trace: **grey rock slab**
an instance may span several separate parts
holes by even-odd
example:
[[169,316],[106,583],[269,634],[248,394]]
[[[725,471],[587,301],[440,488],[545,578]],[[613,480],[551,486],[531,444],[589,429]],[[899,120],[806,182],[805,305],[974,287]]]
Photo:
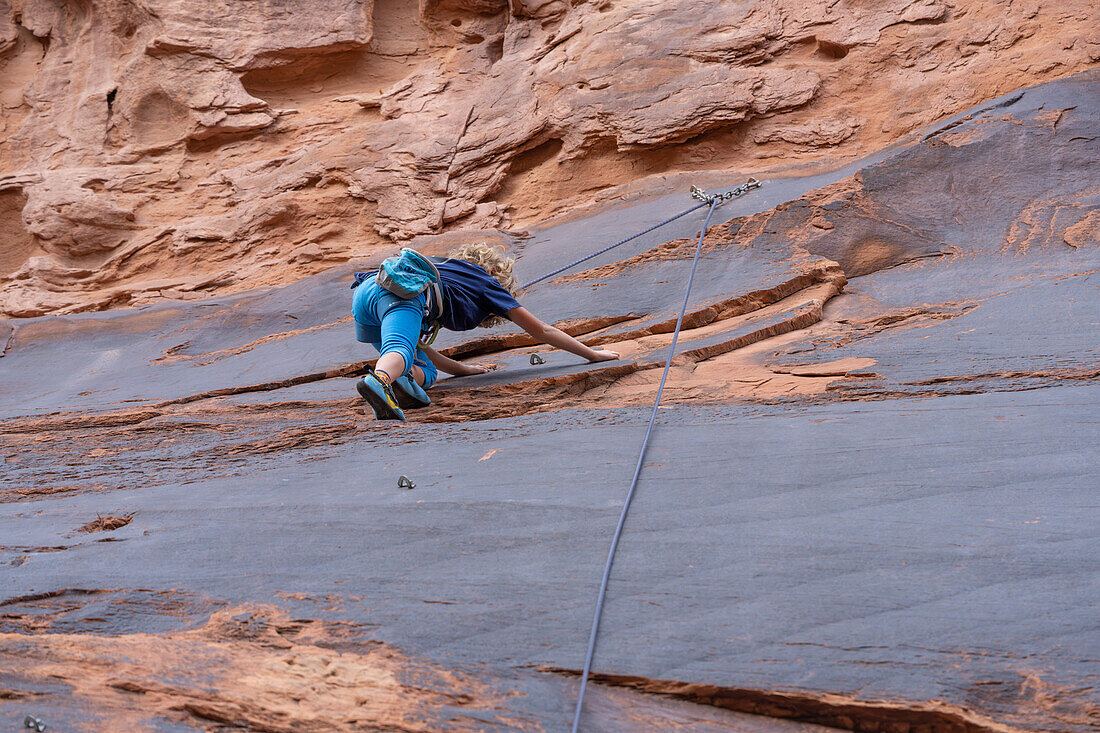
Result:
[[[1100,542],[1092,512],[1094,467],[1089,450],[1099,439],[1096,387],[1065,388],[752,414],[744,408],[664,410],[616,564],[597,659],[598,671],[731,686],[832,691],[872,699],[942,699],[1011,718],[1013,710],[983,704],[970,687],[988,682],[1021,685],[1029,673],[1056,687],[1077,689],[1095,682],[1093,621],[1100,574],[1081,558],[1094,556]],[[319,460],[252,470],[242,476],[113,492],[109,504],[139,511],[133,524],[115,533],[120,542],[85,544],[60,553],[37,554],[0,572],[11,596],[69,587],[181,588],[226,602],[263,600],[371,626],[379,638],[438,662],[579,667],[596,581],[640,439],[643,413],[635,410],[614,424],[558,424],[557,415],[489,422],[465,429],[401,428],[416,443],[397,443],[381,450],[352,441]],[[21,546],[65,544],[65,533],[105,506],[102,496],[78,496],[5,505],[0,534]],[[334,613],[314,603],[287,600],[278,593],[355,596]],[[415,491],[396,489],[398,472],[415,478]],[[805,446],[792,462],[789,445]]]
[[[772,181],[721,211],[731,218],[790,202],[783,219],[746,249],[721,245],[708,253],[690,303],[695,307],[789,279],[792,224],[816,211],[806,192],[859,170],[863,197],[894,227],[917,232],[901,244],[896,266],[853,278],[845,294],[827,303],[822,327],[772,358],[781,365],[869,356],[874,378],[842,380],[814,399],[662,408],[614,569],[596,657],[596,671],[645,678],[906,704],[939,700],[1024,729],[1086,731],[1096,726],[1100,531],[1096,508],[1100,387],[1088,371],[1096,366],[1096,246],[1059,244],[1058,234],[1095,210],[1096,73],[1090,72],[989,102],[908,143],[828,175]],[[67,629],[165,632],[167,621],[153,610],[111,614],[107,599],[137,599],[175,589],[210,604],[273,603],[299,616],[354,622],[373,638],[450,669],[471,666],[511,695],[502,707],[549,730],[564,726],[575,682],[537,669],[581,667],[600,573],[649,414],[648,408],[564,410],[459,424],[379,424],[364,416],[347,376],[294,381],[370,358],[346,321],[352,264],[283,288],[133,311],[33,319],[16,323],[4,357],[0,429],[48,412],[106,415],[216,389],[276,386],[202,401],[202,411],[164,412],[126,428],[86,424],[3,435],[0,518],[0,601],[34,614],[14,598],[75,588],[113,592],[56,620]],[[640,264],[604,280],[539,285],[524,302],[548,319],[634,313],[642,324],[676,315],[685,260]],[[540,229],[519,248],[521,276],[551,268],[598,241],[677,209],[681,196]],[[545,351],[546,365],[531,368],[526,352],[500,357],[506,370],[441,384],[442,392],[606,368]],[[820,236],[818,257],[857,258],[844,239],[892,232],[842,207],[824,211],[841,234]],[[605,690],[595,694],[590,720],[600,729],[629,729],[648,697]],[[135,512],[133,523],[102,537],[75,532],[98,513]],[[683,349],[716,344],[785,314],[778,312],[706,337],[685,331]],[[700,224],[685,218],[680,229],[608,258],[616,262]],[[57,691],[59,719],[93,714]],[[701,712],[678,708],[654,712],[672,721]],[[412,492],[396,487],[400,474],[417,482]],[[661,360],[659,349],[636,359]]]

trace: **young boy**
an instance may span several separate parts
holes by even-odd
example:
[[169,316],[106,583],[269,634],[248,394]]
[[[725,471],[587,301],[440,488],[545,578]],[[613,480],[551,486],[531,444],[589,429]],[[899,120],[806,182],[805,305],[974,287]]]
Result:
[[[425,293],[406,301],[368,278],[355,288],[352,307],[358,341],[373,344],[380,354],[373,372],[357,382],[357,390],[371,406],[377,419],[405,419],[394,392],[400,393],[409,404],[419,407],[430,405],[430,399],[424,390],[434,383],[438,370],[457,376],[485,373],[495,367],[457,362],[424,345],[419,345],[425,309]],[[448,260],[436,263],[444,302],[437,323],[450,330],[464,331],[479,327],[489,327],[510,320],[540,342],[563,349],[596,363],[620,358],[617,352],[590,348],[558,329],[543,322],[518,303],[514,296],[518,288],[512,273],[514,261],[486,244],[468,244],[453,252]]]

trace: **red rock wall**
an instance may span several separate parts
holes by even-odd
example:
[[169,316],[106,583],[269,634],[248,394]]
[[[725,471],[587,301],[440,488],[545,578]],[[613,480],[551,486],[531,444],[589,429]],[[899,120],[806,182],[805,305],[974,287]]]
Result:
[[1100,61],[1094,0],[749,1],[649,0],[419,0],[269,0],[258,4],[211,0],[168,0],[154,4],[116,0],[0,0],[0,314],[15,317],[111,307],[291,281],[388,242],[451,229],[512,228],[576,206],[609,189],[670,172],[723,169],[751,173],[791,163],[825,163],[878,148],[933,120],[1016,88],[1070,74]]

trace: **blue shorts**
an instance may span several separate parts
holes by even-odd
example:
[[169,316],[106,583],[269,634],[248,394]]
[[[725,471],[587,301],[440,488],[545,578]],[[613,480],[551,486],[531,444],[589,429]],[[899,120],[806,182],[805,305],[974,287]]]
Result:
[[361,342],[370,343],[382,354],[398,351],[404,360],[406,374],[414,364],[423,370],[425,377],[425,389],[433,384],[437,376],[437,369],[418,346],[426,299],[423,294],[407,301],[368,280],[354,289],[352,311],[355,323],[356,339]]

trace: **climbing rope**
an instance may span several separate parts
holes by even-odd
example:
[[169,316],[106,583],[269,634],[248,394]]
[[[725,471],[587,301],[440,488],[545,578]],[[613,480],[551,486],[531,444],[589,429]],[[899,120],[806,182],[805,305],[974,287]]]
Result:
[[632,236],[614,243],[599,250],[576,260],[560,268],[522,285],[520,289],[526,289],[531,286],[544,281],[622,245],[639,238],[665,225],[716,201],[720,203],[741,195],[748,191],[761,185],[757,179],[750,177],[745,183],[723,193],[709,194],[704,190],[692,185],[690,191],[691,197],[701,202]]
[[709,204],[705,201],[658,223],[641,232],[603,248],[560,268],[522,285],[520,289],[525,289],[535,284],[542,282],[613,249],[636,239]]
[[[684,295],[683,303],[677,319],[666,361],[632,479],[613,535],[598,594],[571,732],[578,733],[586,687],[590,674],[605,597],[615,554],[625,525],[625,521],[635,492],[667,379],[688,305],[692,286],[706,232],[713,213],[718,205],[761,185],[755,178],[750,178],[747,182],[725,193],[711,195],[695,186],[691,187],[691,198],[700,199],[701,203],[647,230],[642,235],[706,205],[710,207],[701,229]],[[615,244],[530,283],[539,282],[641,235],[639,235]]]

